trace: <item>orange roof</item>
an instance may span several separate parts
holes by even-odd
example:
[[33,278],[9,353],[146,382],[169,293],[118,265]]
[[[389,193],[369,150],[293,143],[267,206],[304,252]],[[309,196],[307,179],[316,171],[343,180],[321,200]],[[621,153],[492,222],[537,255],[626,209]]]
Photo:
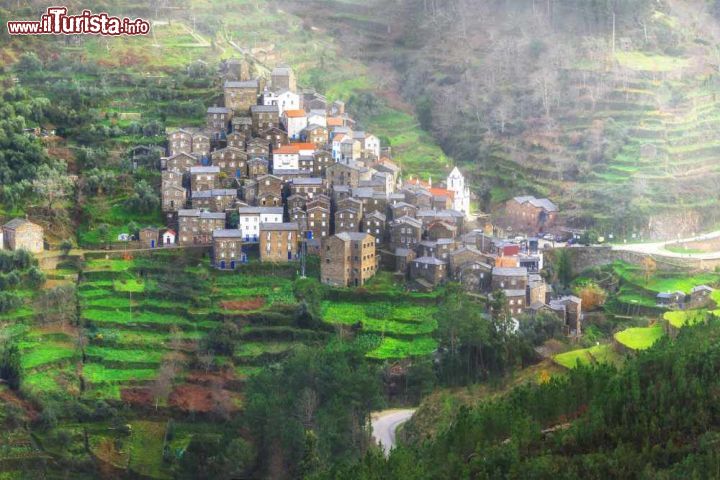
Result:
[[297,145],[283,145],[273,150],[273,154],[298,154],[300,149]]
[[284,115],[289,118],[297,118],[306,116],[306,112],[304,110],[300,109],[301,110],[285,110]]
[[339,126],[343,126],[343,119],[339,117],[330,117],[326,119],[327,126],[330,127]]
[[454,192],[446,189],[433,187],[429,189],[432,195],[435,196],[444,196],[449,198],[452,199],[454,198]]
[[345,139],[345,134],[341,133],[340,134],[336,134],[333,138],[333,141],[336,142],[340,142]]
[[299,150],[316,150],[316,146],[314,143],[306,142],[299,142],[297,143],[292,143],[291,146],[295,147]]

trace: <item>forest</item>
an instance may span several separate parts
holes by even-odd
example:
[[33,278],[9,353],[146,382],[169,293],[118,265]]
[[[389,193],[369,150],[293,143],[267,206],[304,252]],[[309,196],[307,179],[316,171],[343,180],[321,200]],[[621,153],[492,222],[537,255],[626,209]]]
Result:
[[720,324],[714,320],[708,323],[685,329],[674,342],[665,340],[625,364],[620,371],[611,366],[583,367],[575,369],[564,378],[554,378],[542,384],[523,386],[498,399],[482,403],[479,407],[461,410],[450,427],[433,438],[394,449],[388,459],[373,451],[355,464],[336,467],[310,478],[376,479],[547,478],[712,478],[720,467],[717,451],[720,417],[716,405],[718,340]]

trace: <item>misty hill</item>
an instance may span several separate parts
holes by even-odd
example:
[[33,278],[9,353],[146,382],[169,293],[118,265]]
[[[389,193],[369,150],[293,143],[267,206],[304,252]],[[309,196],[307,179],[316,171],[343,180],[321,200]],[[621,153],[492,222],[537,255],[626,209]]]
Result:
[[406,0],[362,6],[357,2],[321,1],[309,2],[318,8],[295,8],[298,15],[328,15],[337,27],[332,32],[345,43],[348,53],[360,57],[386,76],[390,65],[395,75],[390,81],[415,108],[424,128],[432,132],[451,158],[474,169],[476,190],[485,209],[520,192],[551,196],[558,201],[573,225],[593,226],[606,233],[639,230],[662,236],[689,233],[716,223],[717,188],[720,170],[716,160],[720,154],[718,91],[718,24],[713,15],[713,2],[698,1],[650,0],[578,2],[570,0],[466,1]]

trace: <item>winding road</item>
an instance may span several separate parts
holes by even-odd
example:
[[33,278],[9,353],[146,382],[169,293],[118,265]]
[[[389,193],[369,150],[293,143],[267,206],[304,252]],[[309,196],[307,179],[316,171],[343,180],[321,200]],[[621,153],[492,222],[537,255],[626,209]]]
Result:
[[673,252],[666,249],[666,246],[672,244],[713,239],[720,237],[720,230],[711,232],[688,238],[666,241],[650,243],[618,244],[612,246],[613,250],[630,251],[634,252],[673,258],[692,258],[700,260],[713,260],[720,259],[720,251],[703,253],[687,253]]
[[374,412],[371,416],[372,434],[374,439],[383,449],[386,457],[395,445],[395,437],[397,428],[411,418],[416,409],[391,409],[378,412]]

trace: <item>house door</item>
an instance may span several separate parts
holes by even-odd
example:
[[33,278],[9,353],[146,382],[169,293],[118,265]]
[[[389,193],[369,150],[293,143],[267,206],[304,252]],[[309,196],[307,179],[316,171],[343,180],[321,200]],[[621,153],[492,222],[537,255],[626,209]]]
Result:
[[226,263],[223,259],[220,263],[220,267],[221,269],[225,269],[226,267]]
[[292,260],[292,252],[288,251],[287,257],[288,255],[288,260]]
[[236,178],[241,178],[242,176],[241,168],[240,170],[239,167],[236,171]]
[[151,240],[151,248],[155,248],[155,242],[156,244],[155,240]]
[[234,260],[233,259],[230,263],[230,268],[234,270],[236,266],[236,264]]

